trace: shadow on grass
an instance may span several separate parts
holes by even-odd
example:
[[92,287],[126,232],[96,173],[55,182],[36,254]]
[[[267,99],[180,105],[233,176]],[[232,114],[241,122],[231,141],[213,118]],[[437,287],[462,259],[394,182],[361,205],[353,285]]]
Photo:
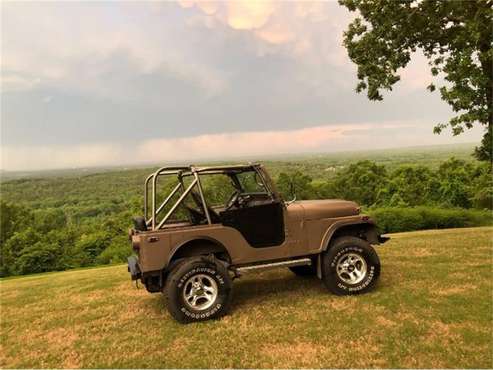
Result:
[[282,276],[284,277],[262,278],[250,278],[244,280],[240,279],[234,283],[233,292],[233,299],[231,305],[231,312],[241,308],[252,302],[260,301],[267,304],[276,302],[283,299],[287,299],[305,296],[315,296],[328,293],[322,282],[318,278],[314,277]]
[[[249,304],[261,302],[267,305],[283,299],[298,299],[302,297],[324,295],[330,294],[319,279],[315,277],[307,277],[289,276],[275,277],[257,276],[252,275],[234,281],[233,286],[233,296],[229,312],[232,313],[237,310],[240,310]],[[167,298],[161,294],[153,294],[153,299],[149,300],[147,306],[154,314],[161,315],[166,311]]]
[[[261,304],[267,306],[277,304],[287,300],[294,302],[301,299],[323,297],[331,296],[337,298],[325,286],[323,282],[316,277],[306,277],[285,275],[279,276],[271,273],[269,274],[260,274],[257,276],[250,274],[234,281],[233,286],[233,297],[229,311],[230,315],[237,311],[240,311],[251,305]],[[166,308],[167,300],[165,296],[160,294],[153,294],[153,298],[147,306],[152,310],[154,314],[161,315],[166,312]],[[384,290],[393,285],[386,281],[383,285],[380,280],[377,285],[370,294]]]

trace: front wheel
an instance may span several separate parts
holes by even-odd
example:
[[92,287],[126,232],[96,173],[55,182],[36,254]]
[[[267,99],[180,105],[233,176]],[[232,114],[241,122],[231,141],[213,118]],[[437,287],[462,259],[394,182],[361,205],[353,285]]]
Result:
[[220,317],[226,313],[230,304],[232,283],[231,279],[226,268],[219,262],[207,257],[193,257],[179,263],[171,270],[166,283],[166,290],[168,301],[168,309],[171,315],[178,321],[182,323],[186,323],[211,319]]
[[331,244],[328,251],[324,253],[322,263],[323,279],[326,286],[334,293],[338,295],[348,295],[364,293],[372,289],[375,285],[380,274],[380,262],[377,254],[373,247],[366,241],[359,238],[348,236],[335,239]]

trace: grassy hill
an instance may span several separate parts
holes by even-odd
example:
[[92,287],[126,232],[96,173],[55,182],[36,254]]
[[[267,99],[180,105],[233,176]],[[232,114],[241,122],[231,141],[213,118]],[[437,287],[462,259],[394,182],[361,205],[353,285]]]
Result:
[[488,368],[493,366],[492,227],[393,234],[390,242],[378,248],[383,268],[380,283],[373,293],[354,297],[339,297],[329,294],[317,279],[296,277],[285,268],[246,276],[235,282],[232,312],[221,320],[183,326],[172,320],[166,310],[161,294],[152,295],[132,285],[124,265],[102,268],[43,274],[0,281],[1,323],[0,367],[5,368],[34,367],[80,367],[89,368],[124,367],[159,368],[168,367],[239,368],[288,367],[337,367]]

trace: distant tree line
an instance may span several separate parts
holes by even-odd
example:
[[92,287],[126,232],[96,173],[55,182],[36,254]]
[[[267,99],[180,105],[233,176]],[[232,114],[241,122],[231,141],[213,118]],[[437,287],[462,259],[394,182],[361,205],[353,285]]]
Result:
[[438,169],[434,171],[424,166],[403,165],[390,172],[383,166],[371,161],[364,160],[349,165],[336,173],[334,177],[326,181],[317,181],[299,171],[291,173],[281,173],[277,180],[277,186],[285,199],[293,198],[292,189],[294,189],[297,199],[338,198],[349,199],[367,207],[411,207],[423,205],[450,208],[450,207],[492,209],[493,205],[493,180],[490,163],[473,164],[462,160],[451,158],[440,165]]
[[0,259],[0,276],[16,275],[57,270],[63,270],[78,267],[124,261],[129,254],[128,243],[126,236],[127,222],[123,225],[114,219],[117,217],[109,215],[101,222],[89,222],[79,223],[70,220],[62,209],[47,209],[31,211],[27,207],[0,201],[1,224],[0,241],[2,248]]
[[[142,214],[142,180],[147,170],[130,175],[124,172],[86,176],[70,179],[33,179],[12,181],[2,185],[3,189],[0,205],[0,276],[17,275],[113,263],[124,262],[131,251],[127,236],[132,216]],[[471,163],[453,158],[444,162],[435,170],[422,166],[401,166],[389,171],[383,166],[370,161],[360,161],[341,168],[327,180],[313,179],[298,170],[291,173],[281,172],[276,179],[277,186],[285,200],[291,200],[294,188],[297,199],[342,198],[358,202],[378,221],[384,232],[413,230],[425,228],[476,226],[493,222],[491,210],[493,199],[493,183],[491,163]],[[211,181],[205,192],[210,199],[225,199],[224,188]]]

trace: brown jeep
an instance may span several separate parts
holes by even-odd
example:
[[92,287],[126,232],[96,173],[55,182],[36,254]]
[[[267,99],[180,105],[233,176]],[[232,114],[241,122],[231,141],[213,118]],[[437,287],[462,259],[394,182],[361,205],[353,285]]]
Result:
[[380,261],[372,245],[379,244],[388,239],[379,235],[370,217],[360,214],[360,208],[356,203],[343,200],[313,200],[285,202],[277,191],[272,180],[261,164],[205,167],[162,167],[146,179],[144,190],[144,217],[134,218],[135,227],[129,231],[132,246],[137,255],[128,258],[128,269],[133,280],[140,279],[149,292],[163,292],[167,295],[169,312],[177,320],[182,323],[216,318],[226,313],[231,299],[232,280],[246,271],[277,267],[289,267],[296,275],[317,275],[333,293],[340,295],[363,293],[373,288],[380,274]]

